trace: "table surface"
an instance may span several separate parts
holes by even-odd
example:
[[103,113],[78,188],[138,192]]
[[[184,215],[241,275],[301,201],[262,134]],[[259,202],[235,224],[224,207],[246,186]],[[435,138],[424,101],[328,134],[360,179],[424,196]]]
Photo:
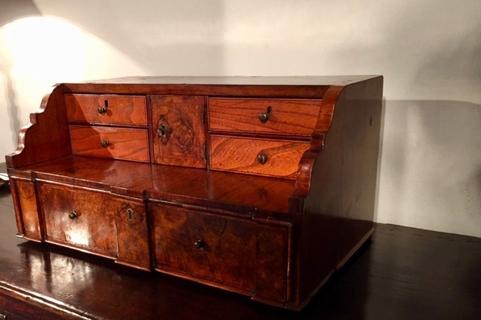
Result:
[[352,260],[327,283],[303,312],[295,313],[255,303],[244,297],[160,274],[133,270],[115,264],[111,261],[51,245],[32,243],[15,237],[15,219],[10,195],[5,188],[0,192],[0,290],[14,290],[87,317],[110,319],[327,319],[409,319],[414,318],[437,319],[481,319],[481,239],[389,225],[378,225],[372,242],[362,247]]

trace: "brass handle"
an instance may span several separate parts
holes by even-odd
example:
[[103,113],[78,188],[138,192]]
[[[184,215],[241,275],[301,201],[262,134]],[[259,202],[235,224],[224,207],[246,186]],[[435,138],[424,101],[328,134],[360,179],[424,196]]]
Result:
[[103,139],[100,141],[100,145],[104,148],[107,148],[110,144],[109,140],[107,139]]
[[262,152],[258,154],[256,159],[258,163],[262,164],[263,166],[268,160],[268,156],[263,152]]
[[98,113],[101,114],[105,114],[107,112],[108,108],[108,100],[104,100],[104,105],[97,108]]
[[78,217],[78,213],[75,211],[71,211],[68,215],[68,217],[72,220],[76,219]]
[[198,249],[204,249],[205,247],[205,242],[203,240],[199,239],[194,242],[194,247]]
[[128,221],[132,221],[134,218],[134,213],[135,213],[133,209],[132,208],[128,208],[126,209],[127,217]]
[[270,106],[268,106],[265,112],[260,113],[258,117],[259,121],[262,123],[266,123],[269,119],[271,115],[272,111],[272,107]]

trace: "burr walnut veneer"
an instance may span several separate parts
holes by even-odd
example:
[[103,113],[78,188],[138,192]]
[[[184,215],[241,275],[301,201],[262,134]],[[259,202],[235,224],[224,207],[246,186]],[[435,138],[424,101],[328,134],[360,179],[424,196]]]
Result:
[[127,78],[84,83],[60,84],[41,102],[42,111],[31,115],[31,126],[21,130],[18,150],[7,157],[19,236],[34,241],[55,244],[105,257],[127,266],[166,273],[248,296],[257,301],[297,310],[301,309],[316,291],[372,234],[382,96],[382,76],[344,76],[340,77],[220,78],[211,77]]

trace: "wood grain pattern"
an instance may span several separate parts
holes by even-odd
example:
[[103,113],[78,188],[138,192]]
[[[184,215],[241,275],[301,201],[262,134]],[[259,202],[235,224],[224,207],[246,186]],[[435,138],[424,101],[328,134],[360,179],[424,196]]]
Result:
[[[254,139],[235,137],[216,135],[211,135],[210,155],[211,161],[211,168],[217,170],[221,170],[279,177],[294,179],[298,170],[299,161],[302,155],[309,147],[309,143],[295,141],[267,139]],[[262,153],[267,156],[267,162],[264,164],[258,163],[257,156]]]
[[[276,229],[262,226],[246,221],[209,214],[196,211],[186,210],[180,207],[156,205],[153,209],[154,225],[155,253],[157,265],[160,271],[164,270],[171,273],[177,273],[189,275],[197,279],[228,287],[253,296],[259,293],[261,298],[278,299],[282,300],[285,295],[285,284],[287,272],[286,257],[286,234],[280,228]],[[261,237],[264,232],[274,237]],[[263,252],[269,252],[269,256],[263,256]]]
[[117,234],[118,256],[116,262],[122,264],[146,270],[150,270],[150,256],[148,240],[149,238],[148,234],[147,217],[143,202],[125,201],[117,208],[115,208],[115,218]]
[[[118,128],[95,126],[78,126],[70,125],[70,132],[72,147],[72,153],[76,155],[80,155],[107,158],[119,159],[145,162],[149,161],[148,131],[146,129],[128,128]],[[108,141],[108,146],[105,147],[101,145],[102,141]]]
[[21,215],[22,229],[22,233],[26,238],[38,241],[42,241],[40,223],[36,197],[34,183],[29,181],[19,180],[12,179],[10,182],[13,186],[13,192],[16,192],[16,198],[18,199],[19,213]]
[[[209,129],[213,131],[228,132],[241,132],[254,133],[275,134],[299,136],[311,136],[318,119],[320,111],[321,100],[303,99],[245,99],[223,98],[209,98],[208,108],[209,112]],[[265,122],[259,121],[259,115],[266,112],[270,107],[270,112],[268,118]]]
[[[68,121],[72,123],[111,124],[140,125],[147,126],[146,98],[143,96],[121,95],[112,95],[72,94],[65,94],[65,104]],[[106,110],[103,114],[98,111],[98,107],[106,107]]]
[[[79,248],[95,253],[113,258],[117,256],[116,230],[114,221],[116,212],[112,209],[115,205],[112,198],[98,192],[93,192],[81,190],[76,188],[50,184],[40,183],[39,188],[40,202],[46,225],[46,239],[47,241]],[[78,216],[74,218],[69,217],[69,213],[75,211]]]
[[[151,96],[152,118],[154,158],[154,163],[182,166],[186,166],[202,168],[206,168],[205,147],[204,104],[204,98],[197,96]],[[163,137],[159,136],[159,126],[164,126],[166,131]]]

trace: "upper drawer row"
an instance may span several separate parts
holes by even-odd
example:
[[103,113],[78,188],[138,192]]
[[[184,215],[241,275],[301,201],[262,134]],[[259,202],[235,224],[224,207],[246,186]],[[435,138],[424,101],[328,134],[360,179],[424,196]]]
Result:
[[[216,132],[243,132],[284,135],[303,136],[310,136],[316,125],[321,107],[321,100],[309,99],[267,99],[245,98],[208,98],[208,116],[209,130]],[[65,94],[68,119],[70,123],[115,124],[141,126],[147,126],[146,96],[124,95],[102,95],[80,94]]]

